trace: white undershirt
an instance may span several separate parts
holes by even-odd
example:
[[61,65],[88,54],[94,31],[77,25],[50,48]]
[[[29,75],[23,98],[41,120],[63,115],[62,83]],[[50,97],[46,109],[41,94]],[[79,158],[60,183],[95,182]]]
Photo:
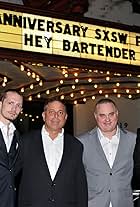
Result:
[[[116,155],[118,148],[120,137],[120,131],[118,127],[117,126],[117,130],[115,135],[111,137],[113,138],[111,139],[110,139],[104,136],[99,128],[97,130],[98,136],[102,147],[106,157],[109,164],[110,168],[112,168]],[[112,204],[110,203],[109,207],[112,207]]]
[[0,128],[2,132],[3,138],[6,146],[7,152],[9,152],[13,138],[14,134],[14,132],[16,129],[13,123],[11,121],[9,125],[6,125],[0,121]]
[[49,137],[49,133],[46,130],[44,125],[42,128],[42,139],[44,151],[46,160],[49,170],[51,177],[52,180],[54,180],[55,176],[60,164],[62,157],[63,151],[64,129],[62,129],[62,132],[58,134],[58,136],[53,140]]

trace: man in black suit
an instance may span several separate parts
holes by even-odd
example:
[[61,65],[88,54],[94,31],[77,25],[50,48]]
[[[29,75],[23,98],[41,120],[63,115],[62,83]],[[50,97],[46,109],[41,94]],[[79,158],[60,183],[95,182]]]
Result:
[[16,192],[14,175],[15,169],[15,164],[18,156],[20,140],[19,139],[19,134],[16,129],[13,123],[12,123],[17,117],[21,111],[22,110],[23,98],[19,93],[13,90],[8,90],[1,95],[0,104],[0,207],[15,207],[15,198]]
[[43,114],[42,112],[43,119],[45,123],[41,130],[36,130],[29,133],[23,137],[23,150],[21,154],[21,159],[23,164],[22,168],[22,172],[21,181],[19,186],[19,190],[18,207],[32,206],[33,207],[88,207],[87,194],[87,185],[85,173],[84,168],[82,161],[82,155],[83,147],[81,143],[74,137],[70,135],[65,133],[63,128],[67,119],[67,114],[65,105],[61,101],[56,99],[52,99],[45,103]]

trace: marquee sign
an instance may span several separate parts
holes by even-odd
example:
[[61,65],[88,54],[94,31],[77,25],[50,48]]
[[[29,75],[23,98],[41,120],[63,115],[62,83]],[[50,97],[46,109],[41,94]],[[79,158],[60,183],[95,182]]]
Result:
[[119,29],[78,22],[71,21],[36,15],[0,9],[0,48],[7,48],[41,53],[59,55],[79,58],[83,58],[92,60],[96,60],[119,63],[134,65],[140,65],[140,33],[137,33]]

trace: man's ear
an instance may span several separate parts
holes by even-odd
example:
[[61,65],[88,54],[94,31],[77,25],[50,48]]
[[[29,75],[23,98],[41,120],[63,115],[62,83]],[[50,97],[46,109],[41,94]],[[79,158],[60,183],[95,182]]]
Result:
[[67,120],[68,116],[68,114],[65,115],[65,120]]
[[44,123],[45,121],[45,112],[42,112],[42,116]]

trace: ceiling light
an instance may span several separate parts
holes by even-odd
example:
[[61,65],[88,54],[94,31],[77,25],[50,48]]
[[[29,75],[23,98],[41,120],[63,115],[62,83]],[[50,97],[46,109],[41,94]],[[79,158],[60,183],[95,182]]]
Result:
[[63,84],[64,81],[62,80],[60,80],[60,84]]
[[50,92],[49,90],[46,90],[46,93],[47,95],[51,93]]
[[72,85],[72,89],[75,89],[75,85]]
[[57,87],[56,90],[57,94],[58,93],[60,89]]

